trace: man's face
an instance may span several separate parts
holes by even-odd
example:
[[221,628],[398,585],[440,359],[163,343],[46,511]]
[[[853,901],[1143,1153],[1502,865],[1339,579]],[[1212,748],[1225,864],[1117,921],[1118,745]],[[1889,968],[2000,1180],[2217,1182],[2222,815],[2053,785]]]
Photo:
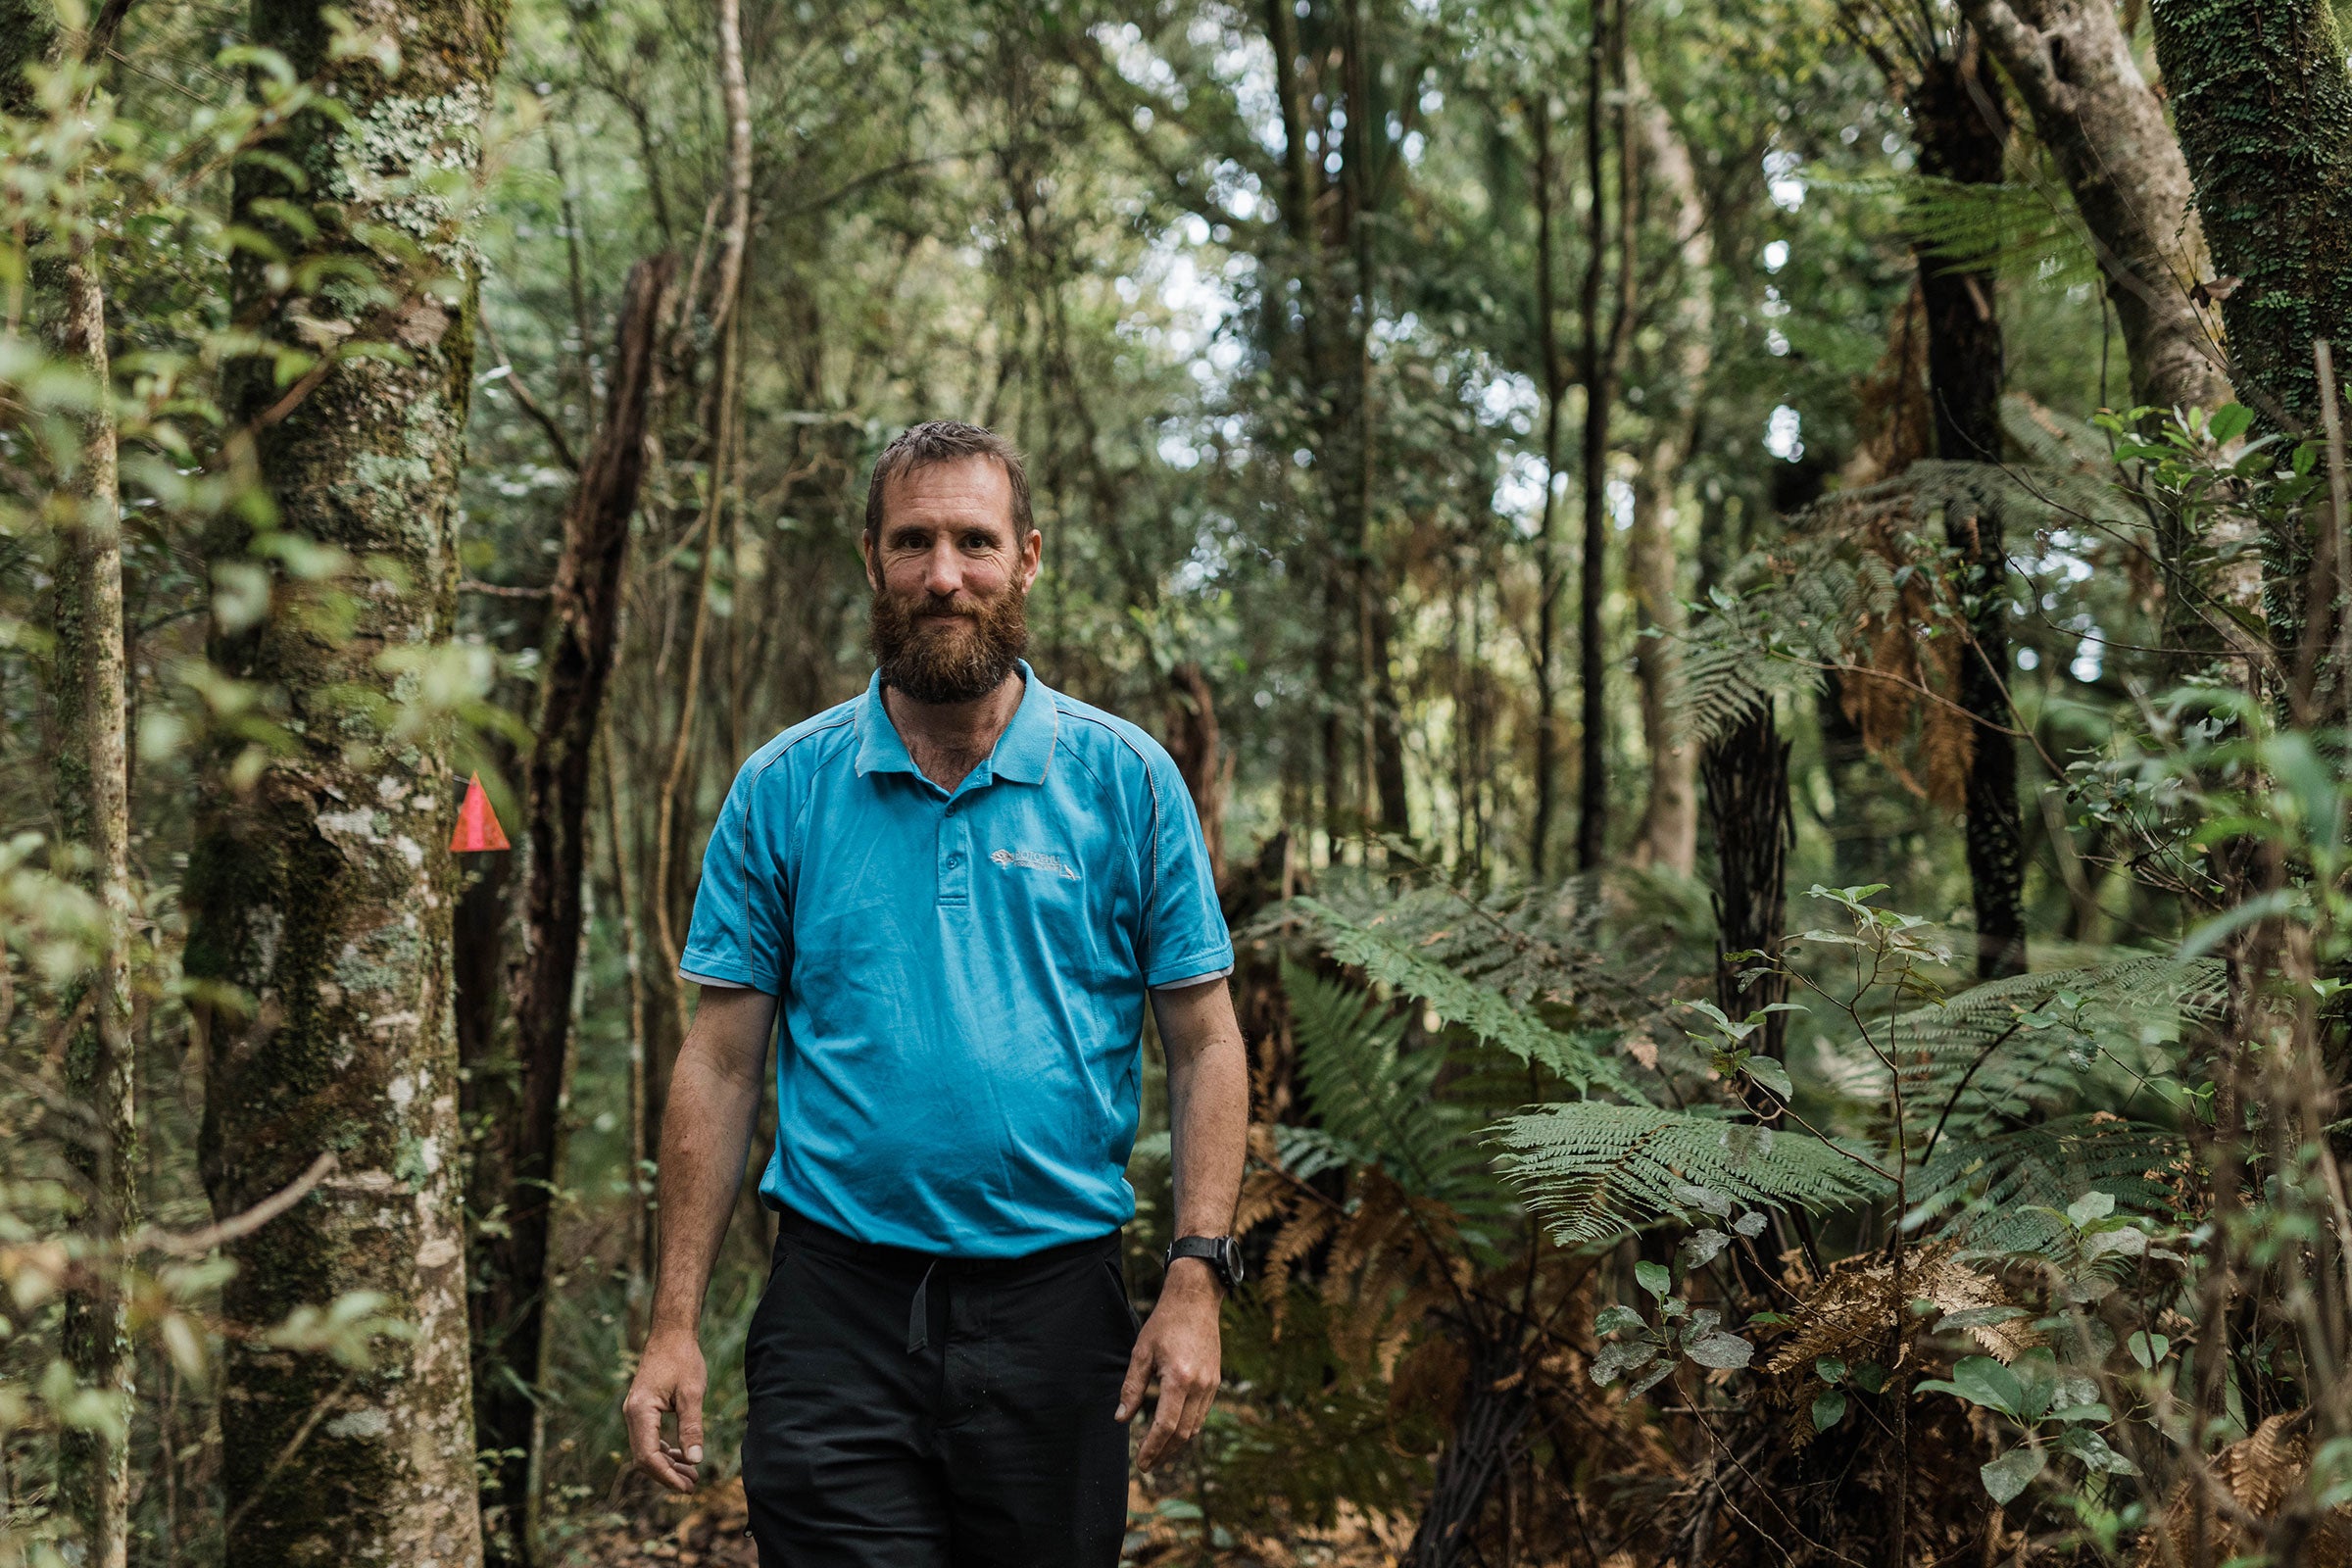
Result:
[[1039,571],[1041,539],[1035,529],[1016,539],[1009,477],[994,458],[976,456],[922,467],[889,481],[884,490],[884,516],[876,539],[860,538],[873,597],[868,631],[885,682],[915,701],[936,704],[970,702],[993,691],[1009,675],[1026,643],[1024,596]]

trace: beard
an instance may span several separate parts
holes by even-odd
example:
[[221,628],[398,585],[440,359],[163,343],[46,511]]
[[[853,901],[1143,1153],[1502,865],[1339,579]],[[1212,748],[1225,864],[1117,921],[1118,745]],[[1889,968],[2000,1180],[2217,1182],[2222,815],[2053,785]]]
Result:
[[1026,646],[1025,594],[1016,580],[991,600],[938,599],[928,595],[909,603],[882,588],[873,590],[869,614],[869,641],[884,682],[915,702],[933,705],[968,703],[992,693],[1011,674]]

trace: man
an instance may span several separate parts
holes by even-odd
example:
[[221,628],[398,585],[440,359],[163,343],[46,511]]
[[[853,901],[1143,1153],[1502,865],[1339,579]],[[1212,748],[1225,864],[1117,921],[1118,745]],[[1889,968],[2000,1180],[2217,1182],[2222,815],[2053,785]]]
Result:
[[[809,1568],[1111,1568],[1125,1528],[1129,1422],[1154,1380],[1160,1393],[1136,1461],[1148,1469],[1196,1435],[1218,1386],[1218,1302],[1239,1272],[1229,1237],[1247,1140],[1247,1063],[1224,979],[1233,962],[1197,818],[1172,760],[1136,727],[1049,690],[1024,662],[1024,599],[1042,561],[1020,459],[1005,441],[976,426],[942,421],[909,429],[875,464],[862,537],[877,671],[864,695],[787,730],[744,764],[711,835],[680,974],[702,987],[699,1012],[673,1070],[661,1151],[662,1248],[650,1336],[624,1412],[635,1460],[670,1490],[691,1491],[703,1458],[701,1303],[741,1178],[770,1033],[777,1033],[778,1136],[760,1192],[782,1214],[775,1258],[746,1345],[745,1491],[762,1564]],[[1142,1008],[1150,996],[1168,1062],[1178,1242],[1154,1312],[1139,1330],[1122,1283],[1118,1232],[1135,1208],[1123,1172],[1138,1123]]]

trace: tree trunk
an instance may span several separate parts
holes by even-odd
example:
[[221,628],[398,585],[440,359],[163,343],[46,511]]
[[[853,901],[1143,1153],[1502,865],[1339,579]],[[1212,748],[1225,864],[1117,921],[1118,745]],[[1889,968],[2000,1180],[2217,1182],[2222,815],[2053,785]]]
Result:
[[2052,151],[2098,256],[2130,362],[2133,401],[2161,409],[2213,409],[2231,397],[2215,335],[2196,310],[2188,288],[2208,274],[2202,231],[2192,198],[2187,168],[2159,101],[2142,76],[2109,0],[1963,0],[1972,24],[2025,100],[2042,143]]
[[[2236,392],[2269,429],[2300,432],[2318,419],[2319,396],[2312,347],[2315,337],[2340,346],[2352,337],[2352,225],[2345,221],[2346,193],[2352,189],[2352,73],[2328,0],[2247,0],[2222,9],[2194,0],[2152,0],[2155,45],[2212,256]],[[2290,660],[2302,639],[2310,544],[2299,522],[2266,531],[2264,599],[2272,646]]]
[[[1606,491],[1611,415],[1622,377],[1634,302],[1637,218],[1636,155],[1624,94],[1626,5],[1618,0],[1605,24],[1596,6],[1589,51],[1586,157],[1590,203],[1589,258],[1580,299],[1583,344],[1582,379],[1587,390],[1582,446],[1583,533],[1580,563],[1580,672],[1581,723],[1577,865],[1580,872],[1598,869],[1606,854],[1608,817],[1606,650],[1602,623],[1606,593]],[[1614,317],[1604,338],[1600,309],[1608,232],[1603,181],[1603,115],[1612,68],[1617,79],[1619,286]]]
[[[1766,701],[1706,745],[1699,767],[1717,854],[1717,884],[1711,897],[1717,919],[1715,1004],[1736,1020],[1787,998],[1788,980],[1776,971],[1742,982],[1741,973],[1760,966],[1754,957],[1734,959],[1729,955],[1746,954],[1778,958],[1786,924],[1786,858],[1793,837],[1788,767],[1792,743],[1780,735],[1772,707]],[[1787,1013],[1768,1013],[1754,1048],[1760,1054],[1784,1058]]]
[[[91,1194],[84,1237],[101,1248],[127,1232],[136,1203],[137,1124],[128,954],[133,907],[128,850],[128,761],[122,570],[117,459],[104,292],[94,257],[81,245],[62,269],[63,297],[56,347],[82,367],[99,398],[84,419],[78,463],[63,498],[71,512],[61,527],[55,605],[55,668],[59,744],[55,771],[60,841],[82,852],[75,873],[97,898],[104,915],[101,942],[88,987],[88,1022],[68,1041],[65,1090],[91,1117],[69,1148],[69,1162]],[[61,1485],[91,1568],[123,1568],[127,1560],[129,1482],[127,1446],[99,1428],[69,1428],[61,1435]],[[135,1371],[125,1298],[108,1278],[67,1292],[62,1344],[78,1385],[115,1399],[127,1423]]]
[[1533,660],[1536,694],[1534,798],[1530,835],[1530,876],[1539,885],[1545,879],[1556,797],[1560,729],[1557,691],[1558,604],[1562,583],[1557,516],[1562,402],[1570,382],[1557,329],[1553,221],[1555,184],[1548,99],[1542,90],[1531,94],[1527,112],[1534,150],[1534,190],[1537,230],[1536,321],[1544,398],[1543,441],[1544,487],[1538,536],[1538,628]]
[[1663,109],[1647,92],[1629,55],[1627,91],[1639,101],[1640,129],[1657,183],[1671,199],[1668,221],[1683,238],[1675,358],[1679,400],[1657,414],[1657,431],[1636,482],[1635,517],[1627,541],[1627,571],[1641,629],[1635,644],[1635,666],[1649,771],[1646,805],[1634,854],[1637,864],[1661,866],[1688,877],[1694,868],[1696,833],[1695,747],[1682,730],[1677,711],[1683,687],[1680,638],[1685,620],[1673,533],[1675,500],[1682,472],[1695,447],[1702,395],[1712,351],[1712,239],[1693,163]]
[[504,1218],[474,1241],[472,1308],[477,1445],[500,1457],[484,1476],[484,1511],[504,1509],[489,1537],[489,1560],[508,1564],[536,1561],[536,1544],[527,1526],[542,1346],[560,1101],[571,1040],[570,1022],[582,934],[593,757],[618,638],[621,578],[645,458],[657,330],[673,263],[662,255],[631,270],[618,325],[609,405],[565,518],[564,548],[557,566],[528,786],[519,955],[507,976],[513,1072],[489,1075],[477,1088],[484,1131],[468,1184],[474,1213]]
[[[1953,503],[1945,512],[1946,541],[1959,555],[1957,573],[1969,618],[1972,646],[1962,658],[1957,701],[1974,719],[1965,807],[1966,853],[1972,880],[1978,945],[1977,973],[1981,979],[2020,973],[2027,965],[2023,890],[2026,860],[2018,797],[2016,750],[2006,685],[2009,663],[2007,564],[2000,516],[1991,505]],[[1937,455],[1942,460],[1996,464],[2001,458],[2000,403],[2005,356],[1991,270],[1957,270],[1923,251],[1916,257],[1928,335],[1928,366]],[[1936,56],[1910,102],[1924,174],[1963,183],[1995,184],[2002,178],[2008,126],[1996,80],[1984,71],[1973,31],[1965,31],[1956,53]]]
[[[188,880],[187,975],[208,985],[191,1010],[208,1068],[199,1160],[216,1214],[227,1217],[281,1190],[324,1150],[337,1152],[340,1169],[279,1218],[228,1248],[238,1271],[223,1290],[222,1489],[226,1560],[245,1568],[322,1563],[469,1566],[480,1562],[458,1172],[460,1144],[449,956],[453,881],[444,833],[458,801],[443,720],[401,728],[422,665],[446,650],[455,610],[457,496],[470,379],[475,264],[457,210],[423,179],[474,171],[505,32],[505,9],[454,0],[377,0],[358,20],[399,38],[405,66],[388,78],[368,63],[330,64],[328,26],[309,0],[256,0],[252,42],[281,52],[299,77],[331,72],[341,116],[304,113],[274,144],[306,176],[300,192],[270,167],[241,164],[234,195],[238,220],[269,234],[292,256],[381,270],[394,304],[353,324],[356,338],[391,337],[405,353],[328,362],[291,390],[274,385],[263,361],[241,365],[232,394],[256,431],[254,457],[283,527],[350,557],[351,635],[328,642],[311,617],[278,613],[250,626],[215,617],[208,651],[217,667],[282,702],[293,748],[246,779],[232,741],[216,751],[202,788]],[[358,1298],[408,1322],[407,1337],[376,1336],[365,1368],[268,1342],[294,1309]],[[250,259],[235,271],[236,315],[271,338],[299,347],[301,326],[347,309],[334,298],[287,298]],[[411,234],[453,297],[431,276],[394,275],[360,240],[366,225]],[[217,524],[206,551],[220,567],[253,565],[242,518]],[[309,237],[272,217],[271,202],[312,199],[320,228]]]

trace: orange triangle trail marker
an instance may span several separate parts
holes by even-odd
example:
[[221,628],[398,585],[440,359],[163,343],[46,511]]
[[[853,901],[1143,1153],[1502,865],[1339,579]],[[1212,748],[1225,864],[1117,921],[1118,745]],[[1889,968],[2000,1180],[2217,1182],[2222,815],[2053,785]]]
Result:
[[506,851],[511,847],[477,773],[471,775],[450,845],[451,852],[457,853]]

